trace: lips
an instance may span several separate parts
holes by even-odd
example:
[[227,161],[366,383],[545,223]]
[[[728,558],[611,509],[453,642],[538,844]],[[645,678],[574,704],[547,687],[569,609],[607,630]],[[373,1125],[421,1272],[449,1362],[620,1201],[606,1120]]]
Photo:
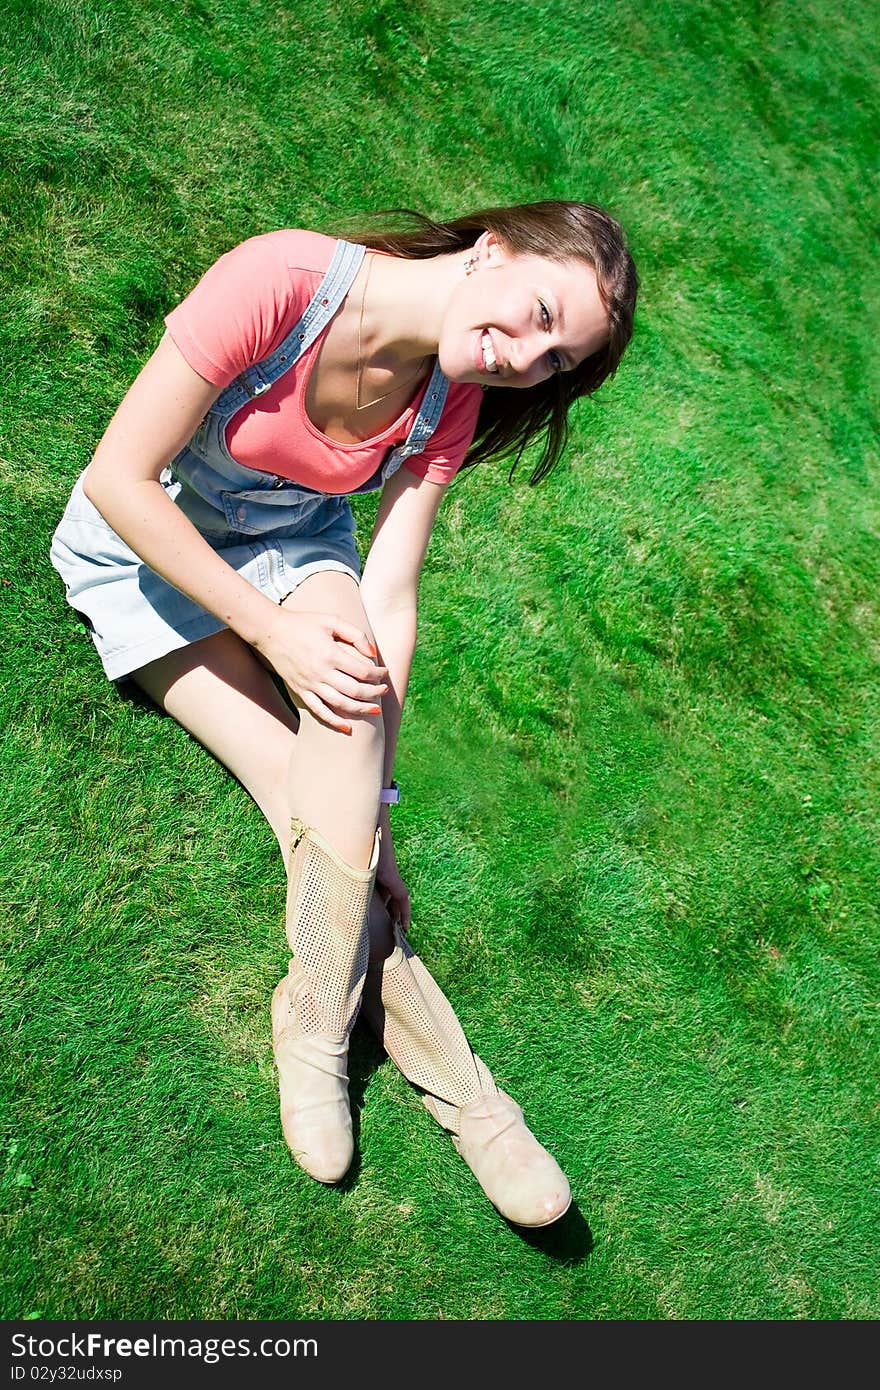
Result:
[[482,348],[482,330],[479,330],[476,336],[473,354],[475,366],[476,370],[480,373],[485,373],[486,368]]

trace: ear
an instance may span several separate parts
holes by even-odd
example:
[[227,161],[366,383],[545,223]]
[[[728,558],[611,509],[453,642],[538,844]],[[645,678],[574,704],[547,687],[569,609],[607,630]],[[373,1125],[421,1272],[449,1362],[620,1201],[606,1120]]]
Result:
[[492,265],[498,264],[506,258],[506,254],[495,233],[490,230],[485,230],[475,242],[474,253],[480,262],[485,264]]

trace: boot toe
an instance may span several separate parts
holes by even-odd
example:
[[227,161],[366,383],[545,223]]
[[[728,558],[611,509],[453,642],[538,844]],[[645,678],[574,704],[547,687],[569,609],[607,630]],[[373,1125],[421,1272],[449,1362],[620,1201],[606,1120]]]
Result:
[[505,1164],[498,1170],[482,1175],[474,1169],[484,1191],[501,1215],[516,1225],[537,1228],[551,1224],[561,1218],[571,1206],[571,1192],[565,1176],[550,1154],[543,1151],[544,1161],[522,1164],[512,1161]]
[[298,1032],[289,1012],[283,980],[273,999],[273,1045],[279,1081],[281,1121],[285,1140],[295,1162],[315,1180],[329,1184],[339,1182],[345,1175],[352,1162],[354,1151],[346,1069],[348,1038]]
[[527,1227],[543,1227],[561,1219],[571,1205],[571,1194],[567,1179],[549,1155],[550,1162],[542,1173],[533,1173],[524,1178],[515,1191],[506,1190],[502,1195],[503,1203],[495,1203],[500,1212],[515,1224]]
[[571,1193],[567,1179],[554,1158],[540,1144],[525,1124],[521,1109],[508,1095],[500,1092],[493,1096],[485,1096],[461,1111],[459,1134],[456,1147],[499,1212],[512,1223],[526,1227],[542,1227],[559,1220],[571,1205]]
[[303,1133],[295,1115],[282,1113],[282,1126],[286,1143],[295,1162],[314,1179],[325,1184],[335,1184],[342,1180],[350,1167],[354,1153],[353,1139],[350,1132],[341,1126],[326,1127],[312,1134]]

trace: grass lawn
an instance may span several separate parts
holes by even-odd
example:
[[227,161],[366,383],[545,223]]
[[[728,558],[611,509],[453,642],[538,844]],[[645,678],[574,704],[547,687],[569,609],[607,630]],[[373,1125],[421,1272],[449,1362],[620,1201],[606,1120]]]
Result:
[[[878,504],[877,33],[870,2],[575,0],[387,3],[247,0],[0,0],[6,50],[0,76],[0,281],[3,690],[2,1316],[8,1318],[876,1319],[876,1275],[878,1119]],[[372,209],[409,205],[437,215],[558,195],[606,205],[626,226],[643,285],[634,342],[617,378],[578,410],[565,463],[536,489],[502,462],[460,475],[444,501],[422,578],[420,634],[395,768],[405,797],[392,814],[397,856],[414,901],[413,943],[453,999],[473,1044],[570,1176],[576,1207],[544,1237],[524,1237],[499,1218],[415,1094],[359,1027],[352,1060],[359,1157],[341,1189],[320,1188],[293,1164],[281,1139],[267,1005],[285,965],[283,868],[273,835],[243,789],[170,718],[120,699],[67,606],[47,548],[71,487],[128,384],[161,336],[162,318],[220,253],[250,235],[286,225],[333,229]],[[362,555],[377,502],[356,499]]]

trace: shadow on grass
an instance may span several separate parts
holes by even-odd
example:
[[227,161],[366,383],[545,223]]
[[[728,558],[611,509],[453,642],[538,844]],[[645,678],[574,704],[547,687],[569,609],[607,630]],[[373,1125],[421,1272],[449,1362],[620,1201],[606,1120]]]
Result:
[[366,1089],[371,1077],[383,1062],[385,1054],[377,1042],[362,1024],[357,1025],[351,1039],[348,1061],[349,1081],[349,1096],[354,1144],[354,1158],[345,1178],[338,1184],[339,1190],[347,1191],[355,1185],[362,1167],[360,1142],[361,1126],[361,1112],[364,1106]]
[[533,1248],[540,1250],[549,1258],[563,1265],[572,1266],[583,1262],[590,1254],[594,1247],[594,1241],[591,1230],[576,1203],[572,1200],[572,1205],[562,1218],[547,1227],[532,1229],[522,1227],[506,1221],[510,1230]]

